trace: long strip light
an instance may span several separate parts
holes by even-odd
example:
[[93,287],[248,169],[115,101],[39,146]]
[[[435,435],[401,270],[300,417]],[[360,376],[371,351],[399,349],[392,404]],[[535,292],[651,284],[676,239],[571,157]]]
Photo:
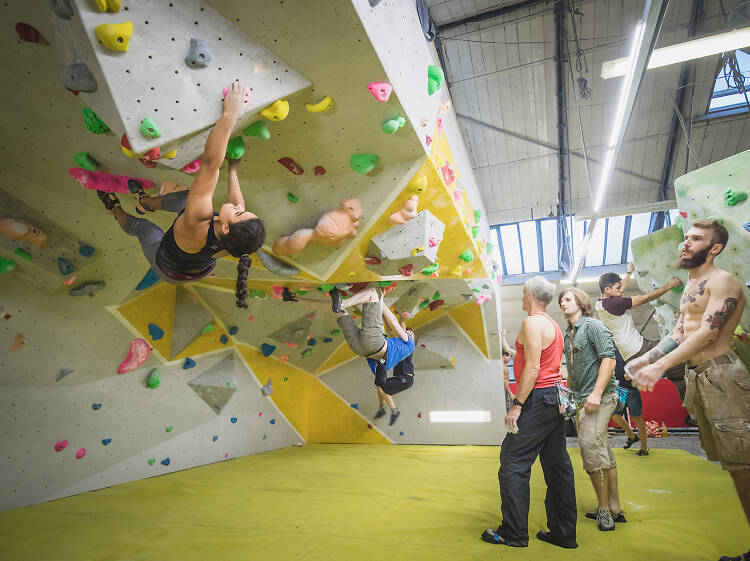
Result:
[[[666,66],[721,53],[735,50],[750,46],[750,28],[745,28],[694,40],[653,50],[647,68],[651,69]],[[633,52],[630,56],[604,62],[601,71],[601,78],[606,79],[624,75],[632,64]]]

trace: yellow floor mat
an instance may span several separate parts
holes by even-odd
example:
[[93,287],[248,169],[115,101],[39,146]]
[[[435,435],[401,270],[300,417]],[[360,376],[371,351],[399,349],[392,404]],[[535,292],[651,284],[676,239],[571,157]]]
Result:
[[[737,555],[750,547],[750,535],[729,475],[713,464],[679,450],[654,450],[646,459],[620,449],[616,451],[620,475],[620,488],[628,524],[619,524],[614,532],[598,532],[595,522],[584,518],[583,513],[595,506],[593,490],[582,468],[578,449],[569,450],[576,473],[579,520],[577,550],[565,550],[531,539],[528,550],[486,544],[478,538],[482,530],[499,522],[498,447],[346,445],[310,445],[300,448],[289,448],[187,470],[7,512],[0,513],[0,559],[18,561],[83,561],[336,560],[420,561],[485,559],[668,560],[716,560],[721,555]],[[543,477],[538,462],[532,472],[529,526],[532,536],[545,526]]]

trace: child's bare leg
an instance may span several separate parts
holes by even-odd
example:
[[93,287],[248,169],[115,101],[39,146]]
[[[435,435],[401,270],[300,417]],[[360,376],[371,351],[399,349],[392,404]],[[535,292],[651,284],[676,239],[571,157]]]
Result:
[[368,302],[379,302],[379,297],[375,288],[369,288],[359,292],[341,301],[341,308],[343,309]]

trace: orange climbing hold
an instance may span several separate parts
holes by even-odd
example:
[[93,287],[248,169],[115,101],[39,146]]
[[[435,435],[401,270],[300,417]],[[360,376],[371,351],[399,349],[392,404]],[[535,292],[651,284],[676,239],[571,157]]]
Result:
[[13,344],[10,350],[13,351],[19,350],[24,347],[26,346],[27,342],[24,336],[19,332],[20,333],[17,333]]

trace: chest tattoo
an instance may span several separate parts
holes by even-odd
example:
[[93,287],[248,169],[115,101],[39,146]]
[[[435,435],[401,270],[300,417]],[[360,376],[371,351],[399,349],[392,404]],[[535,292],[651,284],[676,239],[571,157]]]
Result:
[[685,291],[685,292],[681,300],[681,304],[690,303],[694,303],[699,296],[703,296],[705,292],[705,287],[710,277],[707,277],[694,288],[689,291]]

